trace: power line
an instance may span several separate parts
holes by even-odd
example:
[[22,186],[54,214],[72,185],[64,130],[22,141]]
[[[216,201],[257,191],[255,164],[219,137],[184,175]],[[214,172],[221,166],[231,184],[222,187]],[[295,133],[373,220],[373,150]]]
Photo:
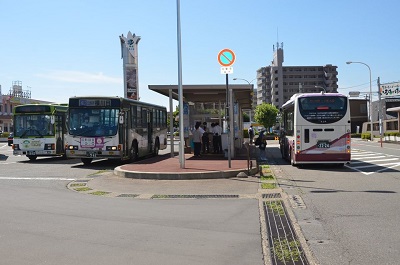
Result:
[[[348,89],[362,86],[367,85],[369,86],[370,83],[368,82],[366,83],[365,83],[358,85],[347,87],[343,88],[341,87],[338,89]],[[371,81],[373,83],[378,80],[376,79]]]

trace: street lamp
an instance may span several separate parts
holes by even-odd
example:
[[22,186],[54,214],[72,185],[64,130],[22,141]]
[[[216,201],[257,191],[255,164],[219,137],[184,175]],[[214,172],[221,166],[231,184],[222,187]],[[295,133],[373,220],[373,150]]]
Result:
[[370,87],[370,94],[369,98],[370,102],[369,101],[370,115],[370,121],[371,141],[373,141],[373,129],[372,112],[372,78],[370,66],[368,64],[361,62],[355,62],[349,61],[345,63],[348,64],[356,63],[365,65],[369,69]]
[[[258,78],[256,78],[252,79],[254,80],[249,81],[245,79],[239,78],[233,78],[233,80],[241,80],[247,82],[250,86],[252,82]],[[251,117],[252,109],[252,105],[249,113],[250,123],[252,122]],[[251,100],[251,101],[253,105],[253,97]],[[254,92],[253,90],[252,93]]]
[[324,87],[320,86],[315,86],[315,88],[317,88],[322,89],[326,94],[326,89]]

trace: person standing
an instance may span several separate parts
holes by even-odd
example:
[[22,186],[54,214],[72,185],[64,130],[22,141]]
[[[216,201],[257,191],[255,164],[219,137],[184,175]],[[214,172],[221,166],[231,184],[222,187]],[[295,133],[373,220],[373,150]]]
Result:
[[210,148],[209,143],[209,138],[208,134],[209,134],[207,126],[207,122],[204,122],[203,124],[203,128],[204,132],[202,138],[202,154],[209,153]]
[[253,142],[254,134],[254,130],[252,125],[251,124],[248,130],[249,140],[250,144],[254,143]]
[[222,129],[219,124],[220,123],[216,122],[213,131],[213,133],[215,140],[214,153],[222,153],[222,136],[221,138],[222,133]]
[[193,132],[193,136],[194,152],[194,156],[199,157],[200,157],[201,148],[203,132],[202,131],[204,130],[200,130],[200,124],[202,123],[196,123],[195,128],[195,129]]
[[266,148],[267,144],[266,137],[262,135],[261,138],[261,142],[259,146],[260,153],[259,157],[260,161],[267,161],[266,154]]

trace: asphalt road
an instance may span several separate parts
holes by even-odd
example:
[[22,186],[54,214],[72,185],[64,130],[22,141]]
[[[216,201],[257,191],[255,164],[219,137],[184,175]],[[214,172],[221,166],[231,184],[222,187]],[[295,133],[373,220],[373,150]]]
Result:
[[[0,248],[1,264],[222,264],[264,264],[261,243],[259,202],[254,199],[215,199],[141,200],[129,198],[111,198],[89,195],[70,191],[66,187],[70,181],[88,177],[101,171],[110,171],[119,164],[107,161],[97,161],[87,168],[78,160],[68,160],[45,158],[32,163],[25,157],[13,157],[10,147],[0,144]],[[293,167],[281,159],[278,145],[271,143],[267,148],[279,185],[289,197],[295,217],[293,221],[300,226],[302,234],[318,264],[397,264],[400,257],[400,233],[397,228],[400,212],[398,208],[400,189],[400,159],[398,145],[384,145],[382,149],[378,143],[353,140],[352,163],[341,168],[330,166],[306,166],[301,168]]]
[[101,170],[110,170],[117,165],[106,161],[99,161],[85,168],[79,160],[65,160],[54,158],[40,158],[32,163],[25,157],[13,157],[10,148],[0,144],[0,250],[1,264],[9,265],[38,264],[173,264],[264,264],[261,246],[258,199],[223,199],[201,200],[186,199],[172,200],[135,200],[131,198],[110,198],[89,195],[71,191],[65,187],[72,180],[86,177]]
[[382,148],[376,143],[353,140],[353,148],[352,163],[346,167],[340,168],[332,166],[307,166],[300,168],[292,167],[280,158],[279,149],[272,147],[269,151],[275,158],[280,187],[292,198],[300,199],[305,204],[293,204],[296,218],[311,249],[320,264],[399,264],[400,254],[400,232],[398,228],[398,221],[400,217],[399,203],[400,197],[400,160],[399,145],[392,145],[384,144]]

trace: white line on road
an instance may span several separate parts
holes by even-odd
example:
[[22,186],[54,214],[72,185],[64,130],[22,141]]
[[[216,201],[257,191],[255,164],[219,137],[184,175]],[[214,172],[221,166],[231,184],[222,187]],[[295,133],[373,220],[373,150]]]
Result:
[[[387,159],[383,159],[367,160],[359,160],[361,161],[357,160],[353,161],[352,159],[351,163],[352,165],[355,164],[369,163],[372,162],[381,162],[390,161],[399,160],[399,158],[385,158]],[[380,157],[375,157],[378,158],[382,158]]]
[[73,181],[77,179],[67,178],[38,178],[22,177],[0,177],[0,180],[50,180],[67,181]]

